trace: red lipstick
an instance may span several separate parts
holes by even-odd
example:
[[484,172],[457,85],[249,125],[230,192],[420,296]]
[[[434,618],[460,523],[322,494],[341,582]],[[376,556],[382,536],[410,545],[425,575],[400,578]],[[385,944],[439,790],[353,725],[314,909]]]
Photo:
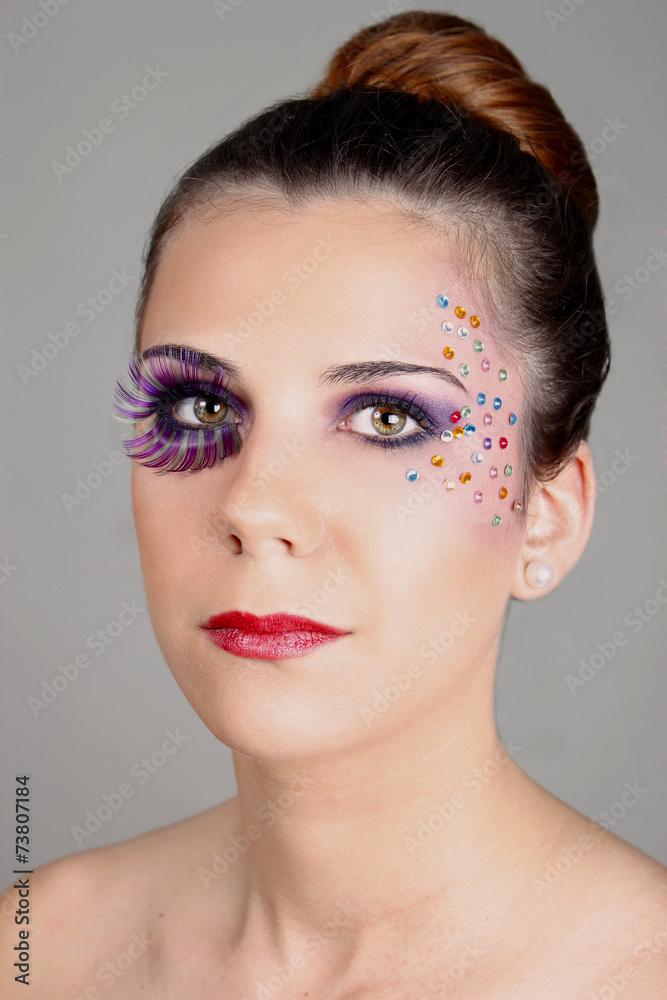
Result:
[[202,627],[209,632],[212,640],[216,645],[239,656],[274,660],[302,656],[326,643],[334,641],[348,632],[304,617],[281,613],[258,616],[250,612],[235,610],[211,617]]

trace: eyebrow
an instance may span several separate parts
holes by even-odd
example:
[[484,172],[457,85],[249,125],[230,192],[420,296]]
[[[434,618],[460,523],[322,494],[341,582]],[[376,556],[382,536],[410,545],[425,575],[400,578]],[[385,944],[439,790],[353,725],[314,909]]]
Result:
[[[461,381],[450,371],[432,366],[385,360],[350,363],[330,366],[320,373],[319,386],[340,383],[358,384],[368,380],[399,376],[405,374],[413,374],[434,376],[462,390],[469,396],[470,394]],[[238,381],[243,381],[243,371],[231,360],[204,352],[197,351],[200,357],[199,364],[202,368],[214,372],[221,366],[230,377]],[[183,345],[163,345],[171,351],[180,351],[181,347],[195,352],[197,349]],[[150,348],[140,354],[144,359],[158,348]]]
[[321,373],[319,385],[334,384],[339,382],[358,383],[375,378],[392,377],[404,374],[425,374],[437,377],[451,384],[469,394],[462,382],[448,370],[435,367],[404,362],[384,361],[370,361],[330,366]]

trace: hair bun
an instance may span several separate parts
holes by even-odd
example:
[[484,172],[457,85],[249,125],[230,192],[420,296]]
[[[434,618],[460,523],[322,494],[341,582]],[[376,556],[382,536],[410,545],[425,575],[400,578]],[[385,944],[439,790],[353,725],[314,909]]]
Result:
[[308,96],[315,100],[335,90],[370,87],[406,91],[425,98],[434,98],[446,104],[455,104],[496,127],[512,133],[520,143],[521,149],[537,157],[561,185],[568,190],[594,226],[597,219],[598,201],[597,185],[580,138],[568,123],[548,90],[528,77],[519,62],[506,46],[473,23],[453,15],[411,10],[361,30],[337,51],[330,62],[326,76]]

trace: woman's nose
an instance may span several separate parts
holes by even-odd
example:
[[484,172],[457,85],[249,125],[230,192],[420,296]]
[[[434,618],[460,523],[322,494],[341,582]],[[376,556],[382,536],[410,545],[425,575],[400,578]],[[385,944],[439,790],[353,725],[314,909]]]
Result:
[[257,560],[269,558],[280,550],[295,556],[307,555],[315,549],[322,535],[321,511],[318,507],[316,491],[312,489],[315,471],[309,468],[314,459],[311,453],[296,436],[278,437],[272,433],[262,434],[260,427],[255,427],[250,438],[244,442],[239,452],[231,461],[230,475],[223,479],[224,484],[216,501],[213,513],[214,530],[224,547],[236,554],[244,553]]

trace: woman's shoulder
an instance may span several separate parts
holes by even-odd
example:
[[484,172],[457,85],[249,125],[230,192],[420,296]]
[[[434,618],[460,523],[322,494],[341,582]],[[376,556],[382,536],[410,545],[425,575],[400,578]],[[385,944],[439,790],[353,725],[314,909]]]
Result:
[[554,954],[569,954],[571,967],[580,973],[579,983],[590,984],[591,996],[617,995],[608,992],[613,987],[629,1000],[653,995],[645,991],[661,987],[667,996],[667,868],[611,831],[568,807],[568,816],[553,847],[546,851],[534,872],[531,883],[534,905],[530,910],[534,927],[541,913],[551,912],[551,918],[543,923],[552,939],[561,941]]
[[[118,843],[63,857],[42,865],[23,878],[23,890],[19,879],[4,892],[0,909],[0,959],[3,997],[24,996],[18,989],[24,984],[12,981],[7,993],[7,970],[12,968],[20,929],[27,931],[28,949],[31,956],[29,979],[35,998],[76,991],[73,995],[95,998],[109,995],[108,988],[130,963],[158,967],[163,939],[162,920],[183,895],[184,887],[195,882],[199,870],[209,864],[215,845],[228,829],[234,798],[202,813]],[[21,926],[15,922],[22,894],[29,896],[28,922]]]

